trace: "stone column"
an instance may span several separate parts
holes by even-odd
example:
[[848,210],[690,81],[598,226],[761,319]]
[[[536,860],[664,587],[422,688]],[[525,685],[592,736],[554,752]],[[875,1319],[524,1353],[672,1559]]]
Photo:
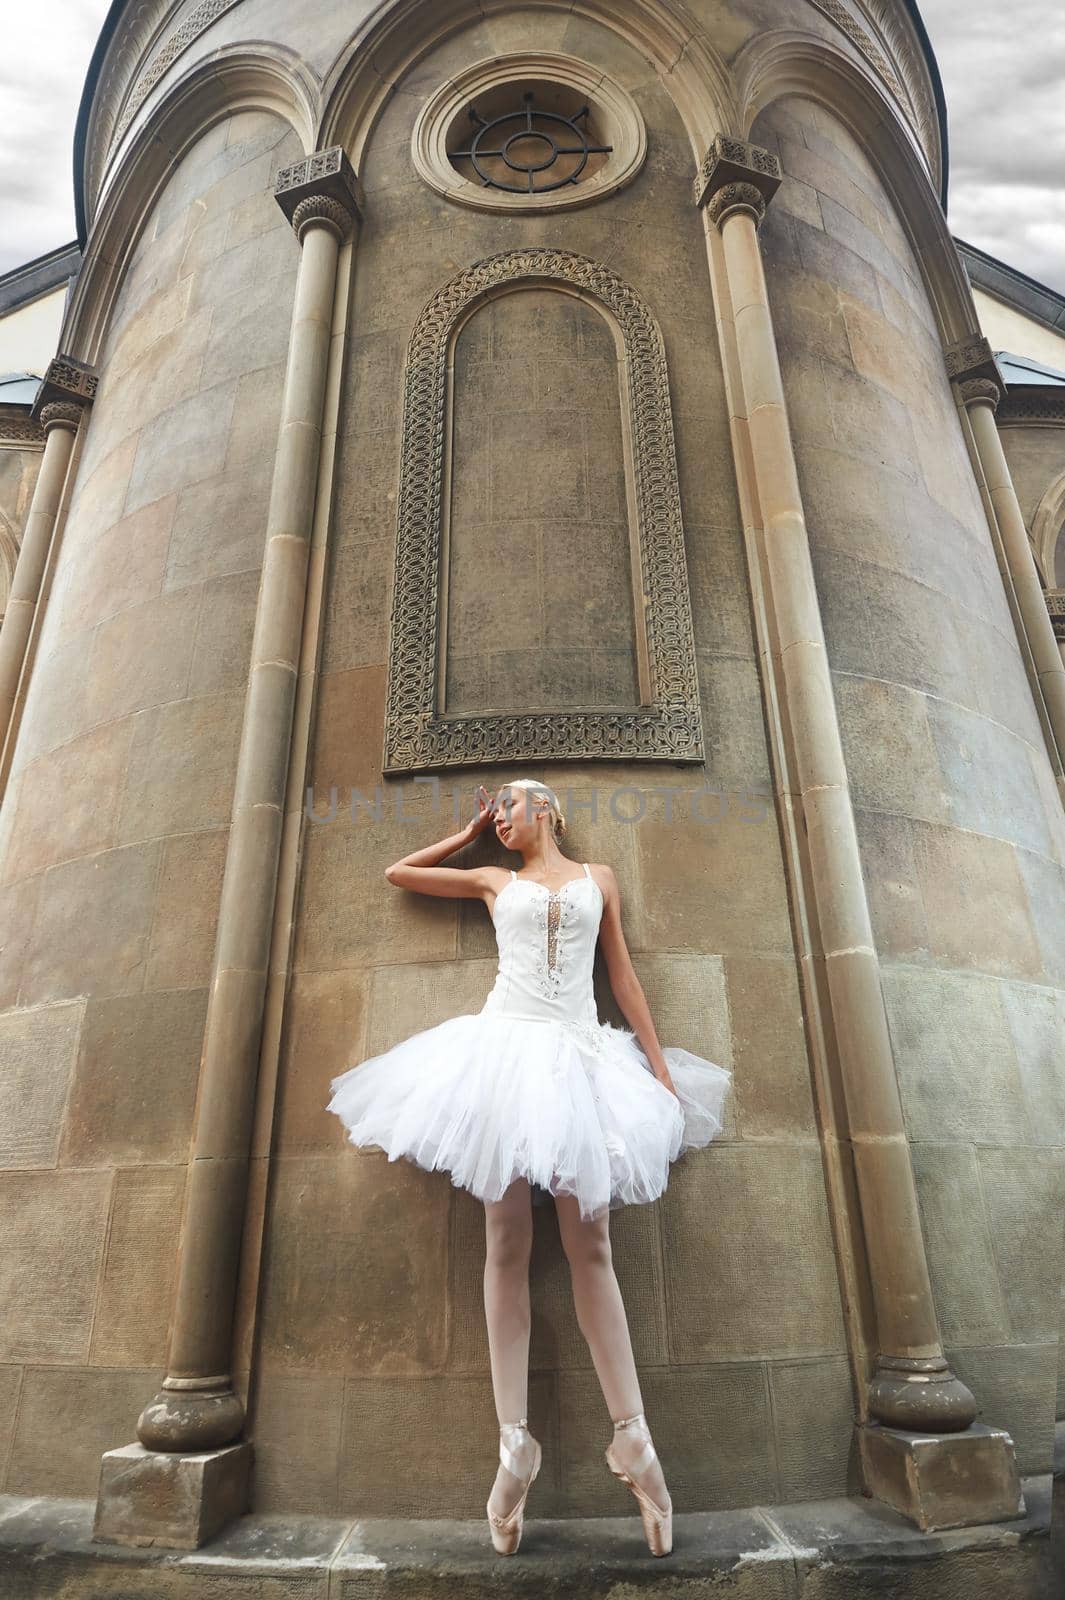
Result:
[[240,1439],[246,1416],[230,1375],[233,1322],[264,1003],[319,461],[324,396],[340,247],[355,233],[362,203],[358,182],[342,150],[335,146],[278,173],[275,198],[291,220],[301,251],[230,831],[222,888],[182,1230],[167,1378],[137,1422],[138,1444],[105,1453],[94,1538],[195,1548],[246,1507],[251,1445]]
[[757,230],[781,176],[775,155],[739,140],[718,137],[702,164],[694,190],[710,231],[720,231],[720,247],[710,240],[725,358],[732,385],[741,498],[758,531],[758,566],[751,583],[765,613],[760,663],[783,729],[784,788],[797,814],[813,959],[823,970],[826,1017],[836,1058],[846,1122],[839,1132],[850,1144],[860,1217],[852,1220],[863,1247],[878,1343],[867,1385],[871,1422],[860,1429],[866,1486],[923,1526],[936,1525],[940,1492],[965,1493],[972,1523],[1019,1514],[1019,1484],[1009,1435],[973,1424],[977,1402],[943,1357],[852,806]]
[[[0,630],[0,751],[7,741],[20,680],[77,431],[97,388],[97,379],[91,368],[65,356],[51,361],[34,402],[32,413],[45,431],[45,447],[16,564],[8,604]],[[11,752],[7,749],[0,770],[7,771]]]
[[968,412],[975,447],[992,511],[999,528],[1008,575],[1016,595],[1021,620],[1057,753],[1057,773],[1065,772],[1065,668],[1026,527],[1000,439],[994,415],[1005,388],[988,341],[978,337],[950,347],[946,352],[947,367]]

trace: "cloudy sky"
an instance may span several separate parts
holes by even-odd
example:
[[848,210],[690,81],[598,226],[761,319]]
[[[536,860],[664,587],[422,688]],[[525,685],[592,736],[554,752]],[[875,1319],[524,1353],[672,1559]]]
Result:
[[[950,223],[954,233],[1065,293],[1065,3],[1054,0],[921,0],[921,8],[944,78],[951,146]],[[68,241],[74,237],[71,164],[74,122],[85,71],[108,0],[32,0],[28,5],[6,0],[0,76],[0,272]]]

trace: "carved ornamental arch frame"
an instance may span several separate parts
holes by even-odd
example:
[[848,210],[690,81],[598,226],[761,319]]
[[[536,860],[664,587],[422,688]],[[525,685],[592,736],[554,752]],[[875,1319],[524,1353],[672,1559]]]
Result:
[[[704,757],[701,710],[666,358],[659,325],[635,291],[606,267],[572,252],[549,249],[524,249],[497,254],[473,265],[439,289],[420,314],[408,344],[404,381],[403,435],[385,717],[383,772],[388,775],[414,770],[455,768],[498,761],[613,759],[702,763]],[[620,334],[623,432],[626,436],[633,566],[643,592],[634,595],[644,704],[632,708],[448,715],[438,709],[443,653],[441,649],[442,554],[450,476],[450,363],[456,333],[483,301],[495,294],[534,286],[559,288],[595,302]]]

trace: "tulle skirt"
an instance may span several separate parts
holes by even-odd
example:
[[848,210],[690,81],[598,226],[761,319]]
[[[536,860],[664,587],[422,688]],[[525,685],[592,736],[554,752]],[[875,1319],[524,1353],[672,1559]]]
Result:
[[528,1178],[538,1202],[557,1194],[575,1195],[583,1215],[657,1199],[667,1186],[670,1164],[688,1149],[706,1146],[722,1129],[722,1108],[731,1084],[732,1072],[677,1046],[662,1047],[677,1096],[658,1080],[634,1034],[611,1024],[576,1025],[566,1021],[482,1012],[460,1015],[415,1034],[333,1078],[327,1110],[339,1116],[353,1145],[383,1150],[391,1161],[403,1157],[426,1169],[448,1171],[453,1182],[484,1200],[499,1200],[516,1177]]

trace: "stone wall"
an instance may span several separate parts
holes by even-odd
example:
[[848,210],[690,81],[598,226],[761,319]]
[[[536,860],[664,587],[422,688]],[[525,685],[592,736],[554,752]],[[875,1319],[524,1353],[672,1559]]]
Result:
[[95,1495],[102,1450],[125,1443],[164,1373],[175,1254],[242,714],[298,248],[270,193],[277,168],[300,153],[297,140],[274,117],[250,112],[215,125],[178,164],[145,224],[113,309],[100,375],[3,809],[0,848],[0,1059],[0,1451],[6,1492]]
[[[1027,527],[1032,534],[1041,501],[1048,490],[1057,490],[1065,472],[1065,425],[1059,422],[1013,422],[1000,415],[999,422],[1003,447]],[[1059,528],[1055,545],[1053,570],[1041,574],[1047,587],[1065,588],[1065,528]]]
[[[574,795],[569,855],[613,864],[621,883],[625,929],[661,1038],[734,1066],[736,1092],[724,1140],[680,1162],[660,1203],[617,1212],[611,1227],[647,1402],[678,1509],[837,1493],[847,1486],[853,1406],[776,820],[743,821],[742,795],[770,789],[762,706],[703,231],[691,198],[691,150],[668,94],[648,62],[593,23],[540,11],[482,23],[426,56],[396,88],[361,163],[367,210],[356,256],[312,779],[322,802],[337,785],[339,815],[308,829],[276,1123],[253,1420],[259,1505],[402,1515],[480,1515],[497,1453],[482,1303],[483,1207],[444,1177],[352,1148],[324,1109],[332,1075],[414,1031],[483,1004],[496,965],[492,930],[483,905],[400,892],[382,878],[387,862],[453,830],[450,793],[515,775],[498,767],[444,776],[442,809],[433,814],[428,790],[389,779],[381,822],[346,815],[351,786],[372,800],[380,771],[406,339],[435,289],[478,258],[521,245],[552,245],[603,261],[640,294],[662,326],[669,366],[707,750],[703,768],[619,762],[524,767]],[[597,204],[556,215],[496,217],[443,203],[412,173],[410,132],[421,102],[460,64],[530,44],[569,52],[607,70],[635,97],[649,128],[648,164],[632,186]],[[601,1461],[610,1423],[573,1311],[552,1206],[537,1210],[530,1424],[546,1444],[537,1504],[542,1515],[624,1512],[625,1502]],[[593,446],[588,462],[565,461],[580,507],[552,501],[544,522],[552,551],[574,580],[551,587],[560,628],[578,629],[587,585],[580,545],[567,553],[571,517],[583,517],[589,470],[616,467],[609,405],[582,389],[580,422]],[[460,574],[461,602],[492,650],[506,643],[523,571],[494,553],[485,559],[496,583]],[[511,480],[459,431],[455,472],[475,481],[497,471],[486,520],[503,531],[526,493],[517,458]],[[549,350],[513,294],[492,305],[517,371],[531,385]],[[691,820],[690,792],[707,782],[728,793],[728,815],[712,825]],[[624,784],[646,796],[646,816],[631,826],[611,815],[610,793]],[[510,455],[519,433],[501,395],[489,409]],[[600,1015],[621,1021],[599,974]],[[639,809],[631,793],[614,810],[629,817]],[[396,794],[414,823],[395,821]]]
[[1065,824],[917,262],[868,157],[831,113],[791,98],[762,114],[751,137],[779,152],[786,177],[762,228],[763,245],[832,672],[941,1327],[948,1359],[982,1402],[983,1416],[1013,1433],[1022,1471],[1050,1470],[1059,1300],[1065,1069],[1060,1048],[1065,1007]]
[[[15,562],[40,465],[42,452],[40,448],[26,448],[0,443],[0,618],[6,608]],[[2,421],[0,421],[0,440],[3,434]]]

